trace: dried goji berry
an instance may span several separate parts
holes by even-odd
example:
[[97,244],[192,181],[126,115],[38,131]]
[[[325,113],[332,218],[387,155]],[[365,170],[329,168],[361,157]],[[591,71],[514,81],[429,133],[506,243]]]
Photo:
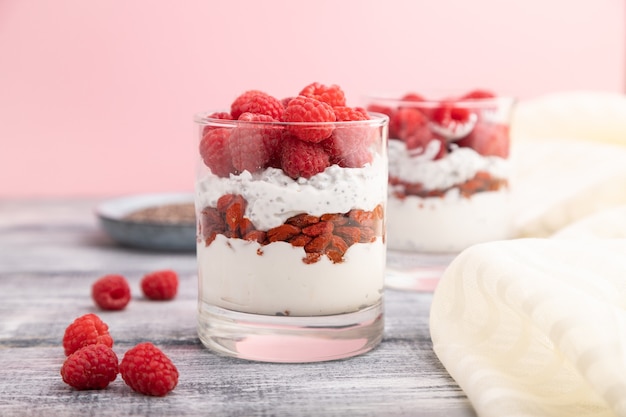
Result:
[[334,234],[338,235],[345,241],[348,246],[350,246],[355,243],[360,242],[361,236],[361,228],[354,226],[340,226],[334,228]]
[[305,245],[305,251],[308,253],[318,252],[319,253],[323,253],[331,241],[332,235],[327,234],[323,234],[316,237],[312,239],[309,243]]
[[312,225],[319,222],[320,219],[316,216],[311,215],[306,213],[302,213],[287,219],[285,223],[296,226],[301,228]]
[[291,239],[289,241],[290,244],[295,247],[303,247],[310,242],[313,238],[309,236],[307,236],[303,234],[298,234],[300,235],[297,235]]
[[308,236],[315,237],[323,235],[332,233],[334,227],[332,222],[319,222],[313,225],[309,226],[302,229],[302,233]]
[[283,241],[287,241],[295,236],[300,234],[300,228],[293,225],[287,224],[283,224],[267,231],[267,238],[269,242]]

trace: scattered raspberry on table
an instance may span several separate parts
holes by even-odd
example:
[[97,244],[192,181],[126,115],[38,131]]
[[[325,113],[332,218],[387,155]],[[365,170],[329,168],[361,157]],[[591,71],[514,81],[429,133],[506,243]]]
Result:
[[89,313],[77,318],[66,328],[63,339],[63,345],[66,357],[70,355],[79,349],[86,346],[94,344],[102,344],[110,348],[113,346],[113,340],[108,331],[108,325],[101,320],[98,316],[92,313]]
[[133,390],[142,394],[154,396],[164,396],[175,388],[178,382],[178,371],[176,367],[169,358],[158,348],[148,341],[137,345],[126,352],[118,368],[123,379]]
[[110,382],[115,380],[119,371],[118,359],[114,351],[108,345],[101,344],[90,344],[79,349],[67,357],[60,371],[63,381],[77,390],[100,389],[106,388]]
[[171,270],[158,270],[145,275],[142,279],[140,284],[143,294],[148,298],[152,300],[171,300],[176,296],[179,282],[178,275],[175,271]]
[[131,294],[129,284],[124,276],[115,274],[110,274],[99,278],[92,286],[92,297],[97,306],[104,310],[120,310],[124,309],[131,299]]

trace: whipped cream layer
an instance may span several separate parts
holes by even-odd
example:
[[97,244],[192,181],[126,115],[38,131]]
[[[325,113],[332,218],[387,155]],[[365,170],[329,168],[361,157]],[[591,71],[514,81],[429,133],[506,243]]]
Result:
[[405,143],[400,140],[388,140],[389,175],[406,182],[415,183],[420,183],[428,190],[446,189],[454,185],[462,183],[472,178],[480,171],[488,172],[493,178],[508,178],[511,170],[509,160],[496,156],[482,156],[473,149],[465,147],[458,147],[441,159],[433,160],[439,151],[441,145],[439,141],[430,141],[426,147],[412,150],[407,150]]
[[196,204],[201,209],[208,206],[215,207],[219,198],[226,194],[238,194],[243,196],[248,202],[245,214],[258,230],[266,230],[281,225],[289,218],[300,213],[307,213],[317,216],[328,213],[344,213],[356,208],[370,211],[385,201],[387,192],[387,171],[386,160],[377,154],[372,163],[360,168],[344,168],[334,165],[308,179],[302,178],[295,180],[285,175],[281,169],[269,168],[261,173],[254,175],[246,171],[238,175],[231,175],[227,178],[214,175],[209,172],[196,183]]

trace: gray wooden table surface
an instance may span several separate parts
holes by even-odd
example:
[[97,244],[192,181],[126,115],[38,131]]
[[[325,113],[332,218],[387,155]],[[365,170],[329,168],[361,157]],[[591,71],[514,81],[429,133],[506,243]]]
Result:
[[[218,356],[201,346],[196,333],[196,267],[194,254],[158,253],[123,248],[115,245],[99,228],[92,210],[100,200],[0,200],[0,416],[179,416],[209,415],[216,416],[476,416],[467,398],[441,365],[433,352],[428,327],[428,314],[432,295],[388,290],[385,295],[386,310],[385,335],[381,345],[367,354],[347,360],[306,364],[275,364],[251,362]],[[77,316],[94,311],[109,325],[118,357],[138,342],[151,341],[167,353],[179,369],[180,379],[175,390],[162,399],[133,393],[119,377],[104,391],[75,391],[62,381],[59,371],[64,359],[61,342],[65,329]],[[122,312],[103,312],[96,309],[90,297],[91,283],[106,273],[121,273],[129,279],[134,298]],[[140,298],[139,281],[145,272],[169,267],[180,273],[181,285],[177,298],[169,302],[151,302]]]

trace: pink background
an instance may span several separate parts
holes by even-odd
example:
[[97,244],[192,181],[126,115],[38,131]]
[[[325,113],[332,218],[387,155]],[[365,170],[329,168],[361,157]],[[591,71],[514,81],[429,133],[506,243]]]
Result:
[[0,0],[0,197],[83,196],[108,196],[147,192],[192,191],[195,172],[195,128],[191,118],[195,112],[226,108],[241,91],[258,88],[279,97],[294,95],[311,81],[342,85],[351,105],[361,104],[361,95],[371,92],[395,92],[487,88],[522,99],[567,90],[624,91],[626,10],[623,0],[536,0],[512,1],[490,0],[315,0],[211,1],[99,0]]

